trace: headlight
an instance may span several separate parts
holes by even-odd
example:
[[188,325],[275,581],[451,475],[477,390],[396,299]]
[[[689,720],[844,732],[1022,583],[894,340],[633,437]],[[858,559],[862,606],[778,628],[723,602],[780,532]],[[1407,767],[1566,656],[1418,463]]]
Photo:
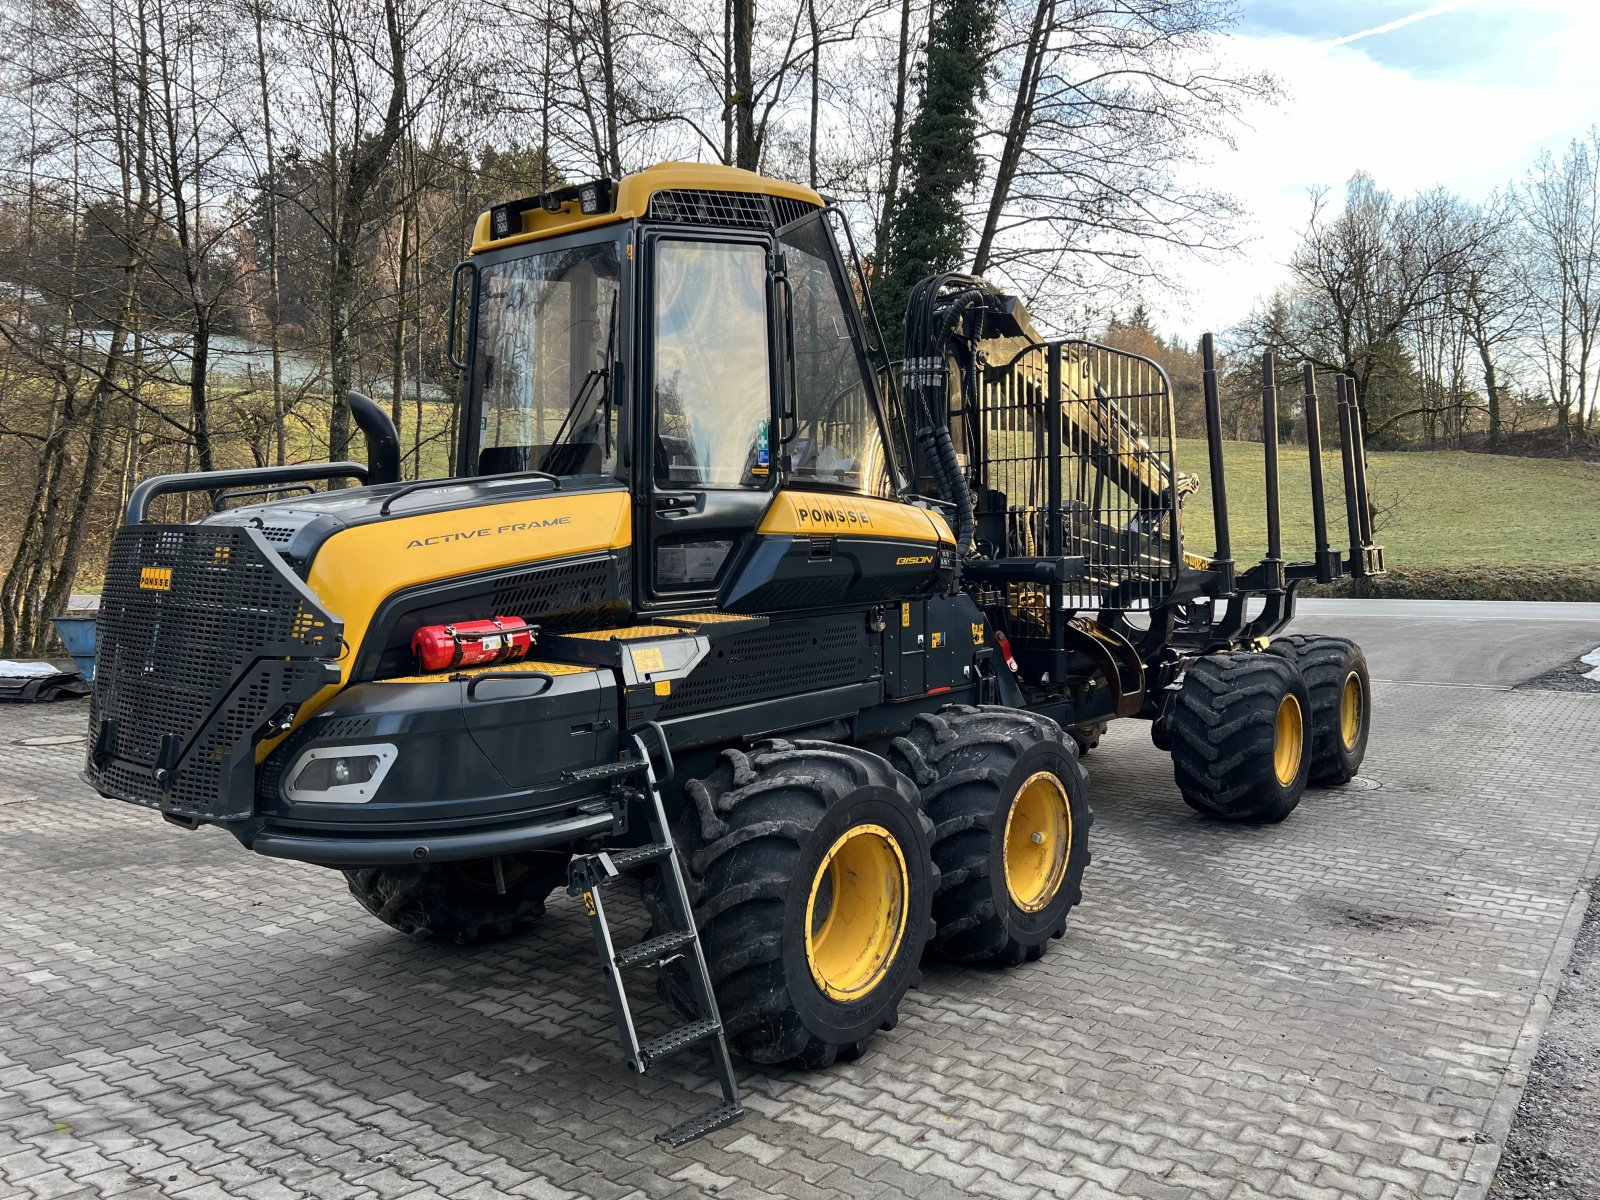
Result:
[[392,743],[354,746],[313,747],[301,754],[287,772],[285,794],[294,803],[365,803],[373,797],[399,752]]

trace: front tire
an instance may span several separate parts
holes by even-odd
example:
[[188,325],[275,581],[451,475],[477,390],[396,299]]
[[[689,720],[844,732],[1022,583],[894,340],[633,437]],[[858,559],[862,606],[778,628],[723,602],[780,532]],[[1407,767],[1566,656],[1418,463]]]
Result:
[[1081,879],[1089,861],[1087,834],[1091,823],[1086,772],[1078,760],[1078,748],[1054,721],[1016,708],[957,706],[917,717],[907,735],[894,740],[890,758],[920,786],[924,810],[934,822],[933,856],[942,880],[934,901],[935,949],[952,960],[1010,966],[1041,957],[1050,939],[1064,935],[1068,911],[1081,900]]
[[1371,680],[1364,653],[1354,641],[1326,635],[1292,634],[1273,640],[1268,651],[1296,665],[1305,680],[1311,699],[1312,757],[1309,781],[1314,786],[1339,787],[1355,777],[1364,759],[1371,724]]
[[1310,743],[1311,697],[1299,671],[1285,659],[1265,653],[1228,653],[1200,657],[1188,666],[1174,706],[1169,732],[1175,779],[1187,804],[1207,816],[1240,822],[1272,823],[1284,820],[1298,803],[1306,787],[1311,762]]
[[[686,803],[672,827],[689,881],[697,927],[729,1045],[742,1056],[761,1063],[797,1061],[813,1069],[858,1056],[877,1029],[893,1028],[904,993],[920,979],[919,960],[933,930],[930,910],[937,879],[930,852],[931,825],[919,810],[915,786],[881,757],[854,746],[809,740],[769,740],[747,751],[726,749],[710,775],[686,784]],[[664,998],[686,1016],[697,1017],[685,963],[666,964],[659,983]],[[659,886],[653,880],[644,891],[656,934],[671,928]]]
[[499,881],[491,859],[366,868],[343,871],[349,890],[370,914],[403,933],[469,944],[504,939],[529,930],[544,915],[546,897],[566,880],[569,852],[532,852],[502,856]]

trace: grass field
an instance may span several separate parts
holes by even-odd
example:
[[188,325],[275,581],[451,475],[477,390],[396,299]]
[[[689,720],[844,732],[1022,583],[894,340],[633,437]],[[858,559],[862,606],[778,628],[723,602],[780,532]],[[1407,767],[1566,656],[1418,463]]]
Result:
[[[1369,489],[1380,514],[1376,538],[1395,565],[1451,567],[1517,565],[1600,567],[1600,463],[1440,451],[1372,453],[1369,466]],[[1226,458],[1230,519],[1236,559],[1260,557],[1265,546],[1263,448],[1259,443],[1227,443]],[[1291,558],[1309,558],[1313,539],[1307,453],[1302,446],[1284,446],[1280,452],[1285,555]],[[1205,443],[1182,439],[1178,447],[1179,469],[1201,476],[1203,487],[1185,506],[1186,546],[1205,554],[1214,549]],[[1331,540],[1335,548],[1348,544],[1341,466],[1335,449],[1323,455]]]

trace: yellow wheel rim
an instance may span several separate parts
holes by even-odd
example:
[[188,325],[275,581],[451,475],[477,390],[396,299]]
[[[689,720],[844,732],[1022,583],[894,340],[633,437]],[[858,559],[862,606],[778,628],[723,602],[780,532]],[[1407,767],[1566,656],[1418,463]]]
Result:
[[1304,751],[1304,714],[1297,698],[1291,694],[1284,697],[1277,711],[1275,722],[1274,768],[1279,783],[1284,786],[1292,784],[1298,773]]
[[896,840],[884,826],[868,824],[849,828],[830,847],[811,882],[806,915],[806,958],[816,985],[835,1000],[852,1000],[873,990],[886,976],[904,936],[909,880],[904,856]]
[[1357,673],[1351,672],[1347,677],[1342,690],[1340,705],[1340,728],[1342,741],[1347,750],[1353,750],[1359,738],[1364,712],[1365,699],[1361,681]]
[[1007,817],[1003,845],[1004,876],[1012,902],[1025,912],[1041,911],[1055,898],[1065,875],[1072,844],[1073,826],[1069,801],[1063,784],[1053,772],[1041,771],[1029,777],[1018,791]]

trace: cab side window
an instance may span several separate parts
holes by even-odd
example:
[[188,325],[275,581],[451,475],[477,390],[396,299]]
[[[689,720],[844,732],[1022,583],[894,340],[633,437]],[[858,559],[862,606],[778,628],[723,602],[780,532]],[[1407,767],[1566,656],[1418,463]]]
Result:
[[733,243],[662,240],[656,244],[654,267],[653,384],[656,416],[655,477],[659,486],[685,488],[764,488],[771,477],[770,417],[772,406],[768,351],[767,254],[762,246]]
[[794,427],[784,431],[784,459],[790,480],[799,484],[823,484],[865,494],[885,496],[892,494],[892,480],[876,406],[872,403],[867,364],[856,343],[845,307],[845,282],[839,270],[825,218],[820,213],[782,231],[782,247],[792,299],[795,411]]

